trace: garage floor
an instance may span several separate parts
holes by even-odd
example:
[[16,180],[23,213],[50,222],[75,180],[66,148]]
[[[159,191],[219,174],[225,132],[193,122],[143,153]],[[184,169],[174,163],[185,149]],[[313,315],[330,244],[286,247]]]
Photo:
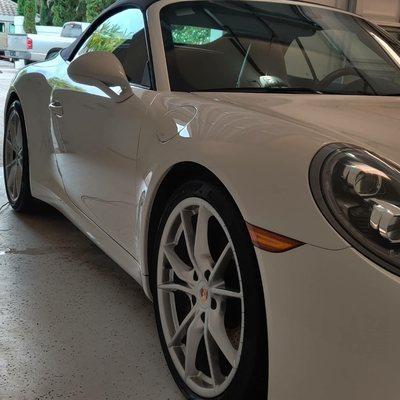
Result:
[[[65,399],[90,400],[150,399],[154,400],[181,399],[165,365],[156,333],[152,306],[136,283],[60,214],[52,210],[43,215],[27,216],[16,215],[7,206],[0,213],[0,399],[24,400]],[[6,90],[14,74],[7,71],[0,74],[0,100],[2,109]],[[0,208],[6,201],[1,167],[0,167]],[[1,64],[0,71],[8,66]]]

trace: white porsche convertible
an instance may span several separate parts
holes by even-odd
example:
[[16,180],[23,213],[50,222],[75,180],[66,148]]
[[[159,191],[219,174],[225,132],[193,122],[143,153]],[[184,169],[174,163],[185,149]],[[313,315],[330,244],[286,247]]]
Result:
[[9,201],[17,212],[33,211],[40,200],[60,210],[143,286],[146,295],[154,301],[158,331],[165,356],[175,381],[188,399],[238,400],[243,398],[281,400],[390,400],[399,399],[400,344],[400,44],[366,19],[330,8],[292,1],[239,1],[121,0],[105,11],[75,43],[51,59],[22,69],[14,81],[7,97],[4,149],[4,172]]

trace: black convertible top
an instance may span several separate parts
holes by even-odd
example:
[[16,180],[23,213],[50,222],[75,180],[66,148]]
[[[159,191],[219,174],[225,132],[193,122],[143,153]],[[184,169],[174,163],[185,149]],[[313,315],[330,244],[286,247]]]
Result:
[[87,32],[92,33],[94,25],[97,21],[104,18],[115,10],[119,8],[123,8],[127,6],[133,6],[139,8],[144,12],[153,4],[159,0],[118,0],[109,7],[103,11],[93,24],[84,32],[68,47],[61,51],[61,55],[65,60],[69,60],[75,51],[80,45],[84,36],[85,36]]

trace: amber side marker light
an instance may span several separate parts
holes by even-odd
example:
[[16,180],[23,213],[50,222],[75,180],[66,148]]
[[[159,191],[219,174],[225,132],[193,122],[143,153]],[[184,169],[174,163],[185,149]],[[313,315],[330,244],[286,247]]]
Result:
[[263,229],[252,225],[251,224],[247,224],[248,229],[253,243],[256,247],[269,252],[278,253],[282,253],[304,245],[304,243],[298,241]]

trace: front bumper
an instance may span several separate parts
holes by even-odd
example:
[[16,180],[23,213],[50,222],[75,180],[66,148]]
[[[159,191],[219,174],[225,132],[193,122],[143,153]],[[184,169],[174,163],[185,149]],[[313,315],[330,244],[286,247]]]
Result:
[[269,399],[274,400],[399,400],[400,391],[400,278],[382,269],[351,248],[338,251],[330,251],[306,245],[297,249],[281,254],[274,254],[256,250],[261,272],[265,294],[268,328],[269,352]]

